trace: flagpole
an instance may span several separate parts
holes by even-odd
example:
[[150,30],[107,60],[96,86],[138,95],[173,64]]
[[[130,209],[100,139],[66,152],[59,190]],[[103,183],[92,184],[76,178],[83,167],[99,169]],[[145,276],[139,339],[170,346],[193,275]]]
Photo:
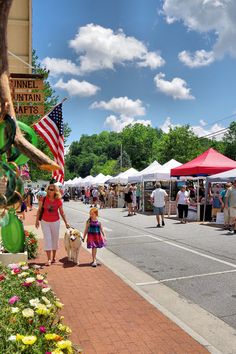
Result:
[[47,112],[47,113],[43,115],[43,117],[40,117],[37,121],[30,125],[32,126],[38,123],[42,118],[48,115],[59,105],[65,102],[68,98],[69,97],[64,97],[61,102],[57,103],[54,107],[53,105],[53,109],[52,107],[51,110]]

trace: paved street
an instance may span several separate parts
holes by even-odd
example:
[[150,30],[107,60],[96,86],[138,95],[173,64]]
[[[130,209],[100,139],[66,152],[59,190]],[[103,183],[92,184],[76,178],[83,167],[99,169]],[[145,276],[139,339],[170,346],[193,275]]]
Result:
[[[140,279],[136,284],[139,288],[151,294],[154,286],[161,283],[173,290],[189,303],[198,305],[208,313],[212,314],[233,328],[233,333],[236,326],[236,244],[236,236],[213,226],[202,225],[195,223],[190,223],[185,225],[179,224],[177,220],[166,219],[166,228],[157,229],[154,215],[138,215],[131,217],[126,217],[127,213],[124,209],[106,209],[100,211],[100,218],[108,236],[108,244],[107,248],[122,259],[133,265],[151,277],[150,281]],[[82,231],[90,208],[77,202],[64,203],[70,223]]]

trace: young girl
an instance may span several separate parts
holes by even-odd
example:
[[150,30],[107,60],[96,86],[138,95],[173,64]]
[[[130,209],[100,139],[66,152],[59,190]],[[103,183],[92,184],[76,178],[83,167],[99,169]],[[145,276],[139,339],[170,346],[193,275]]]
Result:
[[96,208],[91,208],[90,211],[90,218],[87,220],[86,225],[84,232],[83,238],[84,240],[87,235],[87,248],[92,248],[92,267],[96,267],[97,266],[96,257],[97,252],[97,248],[101,248],[105,246],[106,244],[106,236],[103,229],[101,224],[98,220],[98,209]]

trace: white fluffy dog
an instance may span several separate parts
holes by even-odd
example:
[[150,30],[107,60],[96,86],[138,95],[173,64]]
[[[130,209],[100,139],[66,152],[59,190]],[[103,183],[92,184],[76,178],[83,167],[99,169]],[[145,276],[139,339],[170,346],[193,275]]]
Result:
[[67,252],[69,262],[70,261],[71,261],[76,264],[79,265],[79,261],[78,258],[79,252],[82,242],[83,238],[82,237],[82,233],[76,229],[75,229],[71,227],[66,230],[64,238],[64,242],[65,248]]

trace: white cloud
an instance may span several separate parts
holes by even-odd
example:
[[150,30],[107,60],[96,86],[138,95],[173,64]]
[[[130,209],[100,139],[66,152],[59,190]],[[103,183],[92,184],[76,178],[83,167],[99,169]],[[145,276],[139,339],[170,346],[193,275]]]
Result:
[[[222,58],[225,54],[229,54],[236,58],[236,1],[232,0],[164,0],[163,7],[163,11],[166,16],[167,22],[171,24],[175,21],[182,21],[187,28],[201,33],[213,33],[215,36],[215,42],[212,48],[213,53],[210,61],[208,64],[213,61],[213,56],[216,60]],[[200,55],[198,50],[191,59],[193,59]],[[206,58],[200,61],[206,65],[207,61]]]
[[50,71],[50,75],[55,76],[57,76],[63,74],[71,74],[78,75],[79,71],[78,67],[74,63],[67,59],[63,59],[53,58],[46,57],[41,61],[42,65],[46,67],[46,69]]
[[154,52],[149,52],[142,58],[144,59],[143,61],[138,63],[138,66],[141,67],[150,67],[151,69],[155,69],[164,65],[165,64],[165,60],[158,54]]
[[[191,126],[192,129],[195,134],[200,137],[203,137],[210,134],[215,133],[220,131],[220,130],[226,128],[221,125],[216,123],[211,126],[210,128],[206,129],[205,127],[210,125],[203,120],[201,120],[199,121],[200,125],[195,125]],[[160,127],[160,130],[161,128],[163,132],[168,133],[171,127],[172,128],[179,127],[182,125],[172,123],[170,116],[169,118],[168,116]],[[218,140],[222,139],[223,135],[224,134],[220,134],[215,136],[215,139]],[[211,138],[210,135],[209,138]]]
[[122,30],[115,32],[111,29],[93,24],[89,24],[79,28],[78,32],[74,39],[69,41],[69,46],[74,49],[79,56],[80,66],[80,74],[83,74],[98,70],[107,69],[114,69],[114,66],[118,64],[124,64],[127,62],[133,62],[137,61],[139,66],[148,66],[152,68],[160,66],[164,64],[164,61],[159,54],[148,52],[147,47],[140,41],[134,37],[126,36]]
[[115,115],[111,115],[107,117],[104,123],[104,125],[108,127],[108,129],[114,131],[119,132],[123,130],[127,125],[133,125],[137,123],[141,124],[145,126],[151,126],[152,124],[150,120],[135,120],[134,118],[130,117],[120,116],[122,117],[116,117]]
[[159,91],[165,94],[174,98],[174,99],[187,100],[194,99],[195,97],[190,94],[190,88],[187,87],[187,85],[186,81],[182,79],[177,77],[172,79],[172,81],[170,81],[164,80],[165,76],[165,74],[163,73],[159,73],[154,77],[154,81]]
[[117,114],[133,117],[136,116],[141,116],[145,115],[146,112],[141,100],[137,99],[136,101],[132,100],[127,97],[120,97],[116,98],[112,98],[110,101],[106,102],[105,101],[95,102],[89,107],[93,109],[98,108],[106,110],[112,111]]
[[201,119],[199,122],[202,127],[203,125],[203,127],[207,125],[208,124],[204,121],[206,120]]
[[168,133],[170,130],[170,128],[173,128],[179,125],[175,125],[171,122],[171,118],[169,117],[166,118],[166,119],[160,127],[160,128],[164,133]]
[[104,124],[108,129],[119,132],[126,126],[130,124],[132,125],[136,123],[142,124],[146,126],[152,125],[151,120],[139,119],[134,118],[137,116],[143,116],[146,114],[146,110],[141,100],[137,99],[135,101],[126,97],[119,97],[117,98],[113,98],[109,101],[105,101],[95,102],[89,107],[92,109],[102,109],[110,111],[114,113],[108,116],[105,120]]
[[215,60],[213,51],[210,51],[208,52],[204,50],[198,50],[193,54],[190,53],[190,52],[183,50],[185,51],[180,52],[178,55],[179,60],[187,66],[193,68],[201,67],[203,66],[207,66],[214,62],[214,60]]
[[57,88],[66,90],[70,96],[77,96],[86,97],[90,96],[95,95],[100,88],[86,81],[78,81],[74,79],[72,79],[67,82],[63,82],[63,80],[61,79],[53,86]]

